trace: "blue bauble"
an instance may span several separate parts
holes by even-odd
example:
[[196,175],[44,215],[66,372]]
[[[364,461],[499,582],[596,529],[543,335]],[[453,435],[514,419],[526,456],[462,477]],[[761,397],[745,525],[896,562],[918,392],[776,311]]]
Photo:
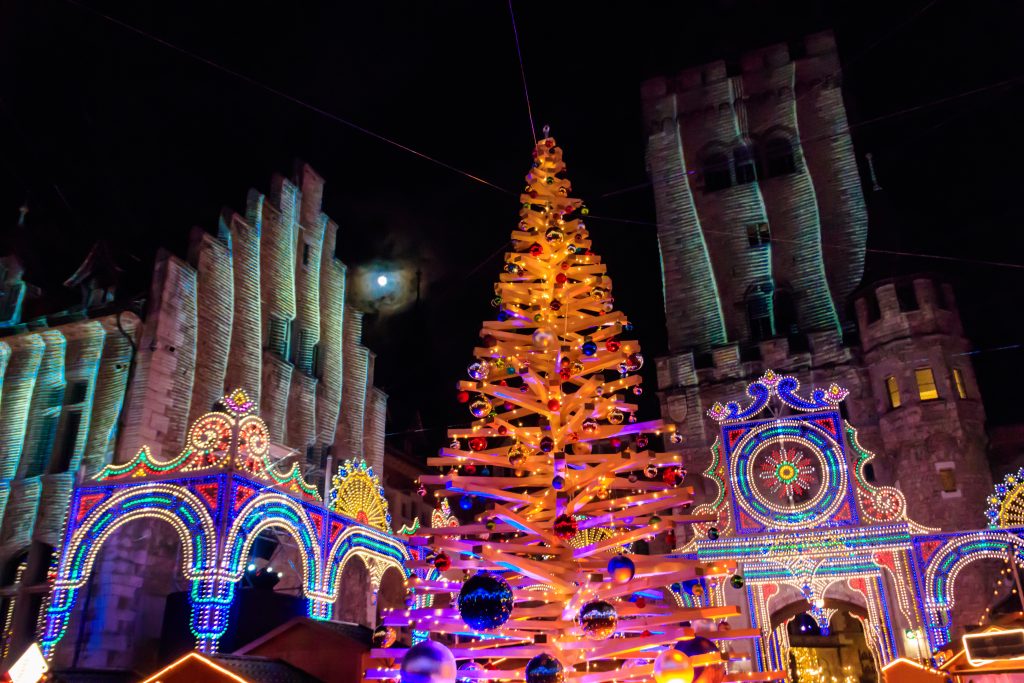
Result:
[[[469,660],[458,666],[458,672],[471,671],[479,671],[484,669],[477,661]],[[473,678],[461,676],[457,678],[456,683],[475,683],[476,679]]]
[[581,347],[582,353],[587,356],[593,356],[597,351],[598,347],[596,343],[592,340],[588,340],[583,343]]
[[526,683],[564,683],[564,672],[562,664],[555,658],[547,654],[541,654],[532,658],[528,663],[525,670],[526,678]]
[[635,576],[635,565],[632,560],[624,555],[620,554],[611,558],[608,563],[607,568],[609,574],[615,583],[622,584],[629,582]]
[[458,597],[458,608],[464,622],[472,629],[482,631],[494,629],[505,623],[509,618],[513,605],[513,593],[508,583],[500,576],[484,572],[479,572],[464,582]]
[[459,507],[463,510],[471,510],[473,506],[473,498],[468,495],[462,495],[459,500]]
[[[674,648],[691,657],[719,651],[718,647],[709,639],[698,636],[692,639],[677,641]],[[695,667],[693,683],[719,683],[724,679],[725,669],[723,664],[703,667]]]

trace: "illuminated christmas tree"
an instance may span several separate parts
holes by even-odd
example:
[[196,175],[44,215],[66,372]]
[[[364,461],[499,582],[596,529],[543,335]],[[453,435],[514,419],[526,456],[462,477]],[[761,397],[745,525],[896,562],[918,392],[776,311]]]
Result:
[[[485,322],[467,378],[458,384],[458,397],[476,420],[467,428],[450,430],[451,444],[428,462],[443,473],[422,479],[444,503],[430,528],[419,529],[413,540],[427,550],[426,558],[412,567],[410,609],[385,615],[385,625],[410,627],[448,642],[459,664],[462,680],[524,680],[536,683],[576,680],[592,683],[633,680],[690,681],[696,666],[699,680],[722,680],[725,667],[713,645],[688,658],[676,642],[756,636],[757,631],[695,630],[691,623],[711,623],[740,613],[734,606],[684,608],[668,586],[685,582],[726,580],[735,570],[734,562],[711,565],[649,550],[674,547],[674,526],[711,519],[687,514],[693,490],[681,486],[685,473],[679,454],[652,451],[655,443],[679,441],[661,422],[637,422],[635,397],[640,395],[642,357],[628,320],[613,306],[612,283],[600,258],[593,253],[585,222],[588,211],[571,193],[560,149],[549,136],[537,144],[506,266],[495,287],[497,320]],[[447,511],[450,497],[461,511],[459,521]],[[376,649],[375,656],[400,658],[400,653]],[[375,671],[371,677],[394,675],[388,671]]]

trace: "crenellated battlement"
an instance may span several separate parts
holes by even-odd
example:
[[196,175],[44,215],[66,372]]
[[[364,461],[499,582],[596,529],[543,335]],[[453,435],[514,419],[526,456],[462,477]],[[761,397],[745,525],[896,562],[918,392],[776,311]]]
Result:
[[939,334],[962,338],[964,334],[952,286],[928,274],[915,274],[874,283],[858,291],[853,298],[862,345],[866,353],[878,346],[899,339]]

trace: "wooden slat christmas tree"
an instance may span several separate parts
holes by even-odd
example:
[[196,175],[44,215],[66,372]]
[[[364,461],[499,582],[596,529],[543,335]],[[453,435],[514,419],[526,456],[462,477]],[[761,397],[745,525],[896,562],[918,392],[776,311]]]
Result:
[[[421,606],[433,594],[433,604],[385,614],[385,625],[412,627],[449,643],[465,679],[546,681],[573,680],[589,683],[651,679],[655,657],[678,641],[695,637],[692,621],[722,619],[739,614],[737,607],[683,608],[671,596],[668,585],[701,577],[727,577],[736,571],[733,562],[707,566],[690,559],[649,553],[649,548],[674,547],[674,526],[709,519],[686,514],[693,490],[679,486],[684,475],[679,454],[652,451],[655,442],[677,440],[660,422],[638,422],[633,397],[640,394],[642,356],[625,315],[614,309],[611,281],[600,258],[592,252],[581,201],[571,197],[561,150],[549,136],[537,144],[510,253],[496,287],[497,320],[485,322],[468,378],[459,383],[459,397],[476,419],[469,428],[450,430],[451,444],[428,462],[443,474],[422,478],[440,496],[458,499],[457,509],[481,511],[474,522],[420,529],[414,541],[430,549],[426,559],[413,566],[430,579],[411,577],[409,585]],[[756,632],[722,630],[696,634],[716,639],[756,636]],[[716,666],[718,651],[690,659],[693,666]],[[401,659],[401,650],[374,650],[375,656]],[[377,669],[368,676],[382,678],[394,673]]]

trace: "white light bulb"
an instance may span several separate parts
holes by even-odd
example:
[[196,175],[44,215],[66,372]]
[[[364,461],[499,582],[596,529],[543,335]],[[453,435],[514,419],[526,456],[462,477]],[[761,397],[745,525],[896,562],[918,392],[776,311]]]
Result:
[[388,284],[388,277],[385,275],[379,275],[376,280],[378,286],[383,287]]

